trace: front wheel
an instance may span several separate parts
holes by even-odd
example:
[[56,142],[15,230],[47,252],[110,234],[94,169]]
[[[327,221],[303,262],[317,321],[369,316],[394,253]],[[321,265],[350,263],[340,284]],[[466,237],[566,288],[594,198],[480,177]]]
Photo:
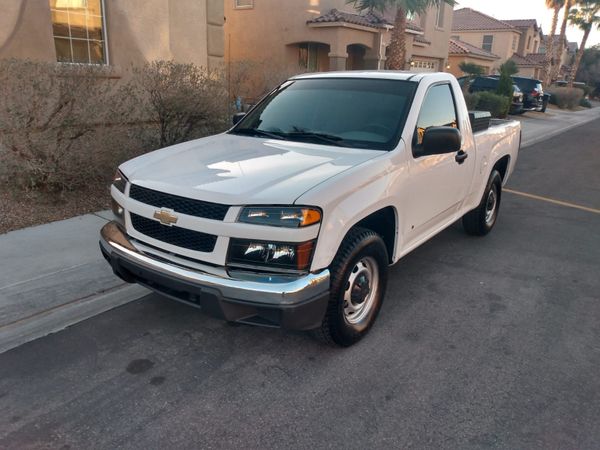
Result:
[[497,220],[500,205],[502,184],[502,179],[500,174],[497,170],[493,170],[487,184],[481,201],[478,207],[464,215],[462,219],[463,226],[466,232],[471,235],[483,236],[489,233],[494,226]]
[[385,244],[380,236],[371,230],[360,228],[352,229],[344,240],[330,268],[331,274],[331,292],[327,311],[320,328],[315,330],[318,337],[324,341],[342,346],[349,346],[360,340],[369,330],[373,324],[381,307],[387,283],[388,269],[388,256]]

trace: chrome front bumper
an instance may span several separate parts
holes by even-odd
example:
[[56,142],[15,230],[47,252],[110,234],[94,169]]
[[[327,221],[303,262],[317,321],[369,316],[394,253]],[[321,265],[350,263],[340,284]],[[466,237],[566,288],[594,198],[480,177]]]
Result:
[[274,275],[244,272],[229,272],[223,269],[219,275],[179,265],[151,254],[142,252],[135,247],[119,224],[115,222],[110,222],[102,228],[100,235],[100,246],[104,256],[118,276],[128,282],[136,282],[169,297],[201,308],[211,315],[230,321],[242,322],[270,326],[280,326],[292,329],[311,329],[319,326],[325,313],[329,297],[330,273],[326,270],[301,276]]

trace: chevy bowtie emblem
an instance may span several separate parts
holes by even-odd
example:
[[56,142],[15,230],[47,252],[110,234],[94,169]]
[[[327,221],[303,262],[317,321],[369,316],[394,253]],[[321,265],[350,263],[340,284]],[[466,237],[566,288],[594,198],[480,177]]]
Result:
[[163,209],[155,211],[153,217],[158,220],[159,220],[161,224],[169,226],[171,226],[176,223],[177,223],[178,219],[178,217],[168,210],[164,209]]

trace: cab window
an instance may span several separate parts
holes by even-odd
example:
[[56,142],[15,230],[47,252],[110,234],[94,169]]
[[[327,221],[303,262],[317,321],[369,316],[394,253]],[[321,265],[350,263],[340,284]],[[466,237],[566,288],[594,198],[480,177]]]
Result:
[[427,129],[431,127],[446,126],[457,128],[457,115],[453,96],[449,84],[442,84],[431,87],[428,91],[422,105],[413,139],[413,155],[415,147],[417,150],[422,143],[424,134]]

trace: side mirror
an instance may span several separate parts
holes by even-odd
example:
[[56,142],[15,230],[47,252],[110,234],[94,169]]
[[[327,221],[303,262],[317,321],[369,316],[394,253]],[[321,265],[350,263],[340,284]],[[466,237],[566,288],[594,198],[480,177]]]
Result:
[[233,115],[232,120],[233,125],[235,125],[241,121],[246,115],[246,113],[245,112],[241,112]]
[[444,126],[442,127],[431,127],[426,130],[423,136],[422,147],[419,152],[419,156],[431,155],[458,152],[461,148],[461,134],[459,130],[453,127]]

